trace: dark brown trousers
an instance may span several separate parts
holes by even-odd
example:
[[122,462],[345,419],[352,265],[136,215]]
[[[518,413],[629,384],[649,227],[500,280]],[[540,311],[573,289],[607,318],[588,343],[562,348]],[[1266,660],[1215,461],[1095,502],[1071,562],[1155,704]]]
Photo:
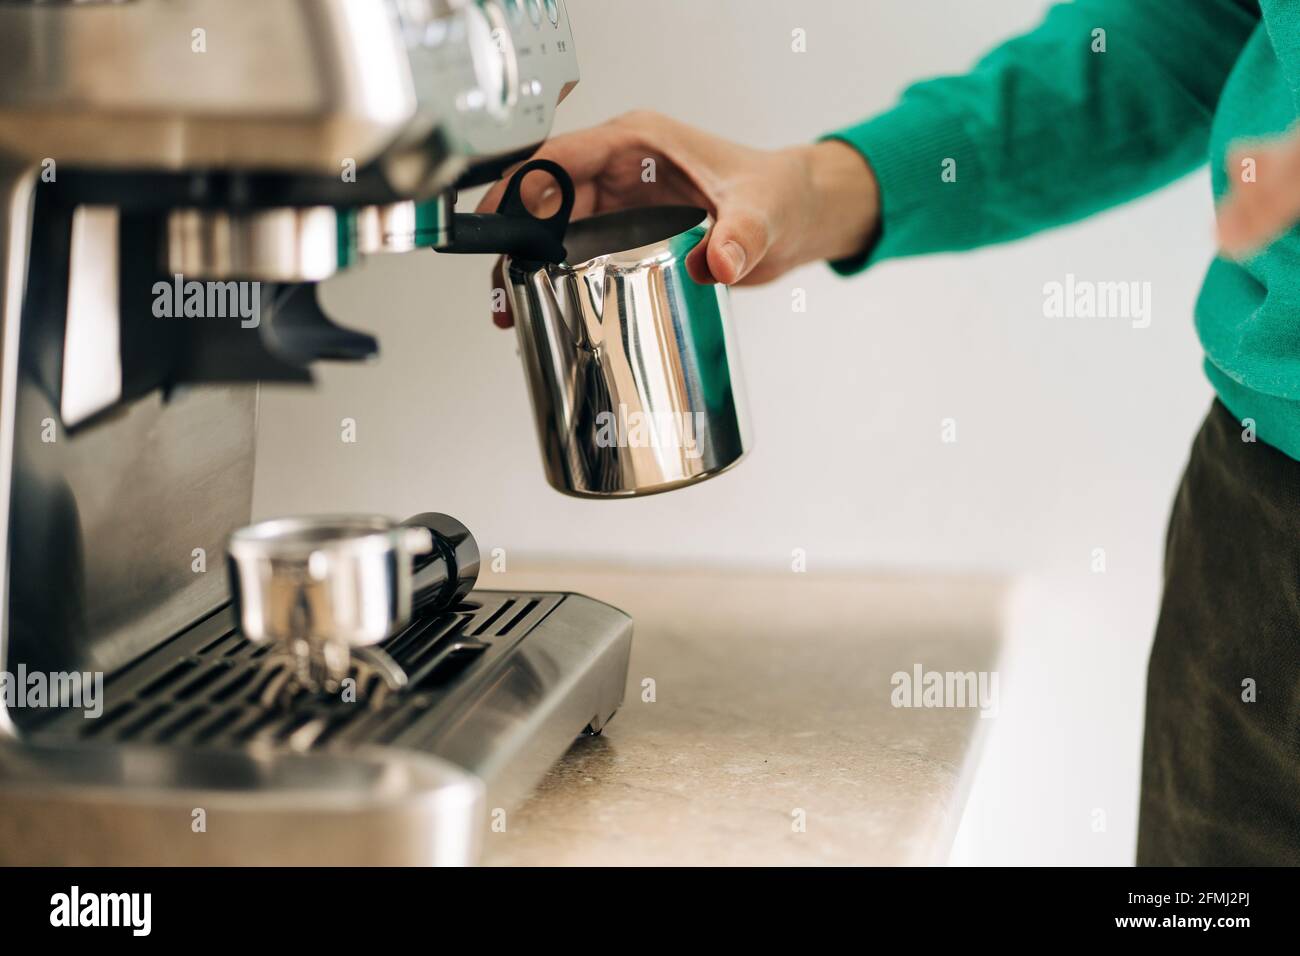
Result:
[[1217,400],[1197,437],[1173,509],[1167,538],[1164,595],[1149,667],[1138,854],[1139,865],[1300,865],[1300,464],[1265,443],[1243,441],[1243,426]]

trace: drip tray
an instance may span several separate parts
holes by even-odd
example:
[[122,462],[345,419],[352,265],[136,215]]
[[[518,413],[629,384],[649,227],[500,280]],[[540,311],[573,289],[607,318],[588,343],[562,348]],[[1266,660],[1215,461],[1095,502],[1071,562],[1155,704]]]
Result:
[[251,643],[239,633],[227,608],[107,680],[103,713],[98,719],[86,719],[80,711],[62,711],[39,731],[40,737],[226,748],[255,744],[281,744],[302,751],[332,744],[391,743],[401,738],[416,745],[435,733],[437,703],[472,684],[475,672],[485,671],[561,603],[561,595],[517,595],[485,592],[452,610],[416,620],[380,646],[398,662],[409,677],[409,685],[376,710],[364,702],[368,688],[360,688],[362,701],[346,701],[340,696],[300,696],[289,706],[264,706],[259,699],[273,674],[262,665],[272,645]]
[[380,646],[409,674],[406,688],[386,695],[378,706],[337,696],[300,695],[286,705],[264,705],[260,696],[271,673],[262,665],[271,646],[252,644],[238,632],[231,608],[222,609],[106,679],[102,716],[88,720],[79,709],[28,716],[21,737],[43,747],[145,746],[186,752],[233,751],[339,754],[389,748],[423,752],[449,761],[481,779],[489,810],[521,800],[581,732],[598,732],[622,703],[631,641],[631,621],[622,611],[573,594],[476,591],[452,610],[419,617]]

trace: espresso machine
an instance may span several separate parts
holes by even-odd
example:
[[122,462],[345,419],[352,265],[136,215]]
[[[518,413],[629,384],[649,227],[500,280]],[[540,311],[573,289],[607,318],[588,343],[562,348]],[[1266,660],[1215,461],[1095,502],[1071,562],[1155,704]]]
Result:
[[[309,385],[316,362],[374,360],[380,343],[320,308],[316,285],[365,256],[448,248],[457,243],[456,190],[495,180],[548,136],[556,107],[579,80],[572,33],[562,0],[4,0],[0,5],[0,669],[9,685],[0,705],[0,864],[457,864],[477,861],[485,839],[582,732],[597,734],[623,701],[632,625],[622,612],[577,594],[471,590],[478,557],[466,530],[440,514],[397,525],[405,547],[438,553],[415,574],[439,572],[405,607],[406,620],[374,646],[400,676],[352,699],[271,689],[276,650],[240,621],[224,556],[250,519],[258,395],[261,383]],[[104,682],[96,716],[32,688],[99,674]],[[346,681],[353,665],[346,657],[331,677]],[[296,542],[303,529],[276,526]]]

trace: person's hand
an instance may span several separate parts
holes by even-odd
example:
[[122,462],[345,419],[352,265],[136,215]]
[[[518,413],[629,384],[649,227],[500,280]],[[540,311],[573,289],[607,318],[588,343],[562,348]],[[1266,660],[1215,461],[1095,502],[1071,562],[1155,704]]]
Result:
[[[632,112],[590,129],[558,137],[545,143],[534,156],[556,161],[568,171],[576,186],[574,220],[629,207],[664,204],[696,205],[707,210],[715,222],[687,260],[687,269],[697,281],[752,285],[768,281],[805,262],[851,256],[863,250],[877,227],[879,208],[878,187],[868,164],[855,149],[837,140],[770,151],[743,146],[653,112]],[[546,216],[558,208],[558,190],[550,178],[538,172],[525,178],[521,196],[534,214]],[[495,211],[505,187],[505,180],[494,185],[479,205],[479,211]],[[492,274],[495,290],[505,287],[500,261]],[[494,314],[494,322],[505,328],[513,324],[508,311]]]
[[1223,253],[1235,258],[1242,258],[1256,251],[1300,221],[1300,128],[1278,139],[1250,144],[1241,144],[1231,150],[1227,162],[1229,193],[1217,210],[1218,242]]

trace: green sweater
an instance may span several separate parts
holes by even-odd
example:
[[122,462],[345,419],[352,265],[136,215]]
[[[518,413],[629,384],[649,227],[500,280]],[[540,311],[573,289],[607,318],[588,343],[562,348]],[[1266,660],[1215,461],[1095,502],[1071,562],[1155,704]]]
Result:
[[[1017,238],[1094,213],[1159,188],[1209,159],[1215,198],[1227,189],[1226,153],[1235,140],[1280,135],[1300,116],[1300,0],[1081,0],[1053,7],[1038,28],[995,49],[965,75],[938,78],[909,87],[893,110],[833,135],[861,151],[879,179],[883,212],[880,239],[860,257],[832,264],[846,274],[891,257],[967,249]],[[1254,419],[1257,437],[1300,460],[1300,229],[1293,229],[1247,262],[1213,260],[1196,305],[1196,327],[1205,352],[1205,370],[1221,400],[1238,419]]]

